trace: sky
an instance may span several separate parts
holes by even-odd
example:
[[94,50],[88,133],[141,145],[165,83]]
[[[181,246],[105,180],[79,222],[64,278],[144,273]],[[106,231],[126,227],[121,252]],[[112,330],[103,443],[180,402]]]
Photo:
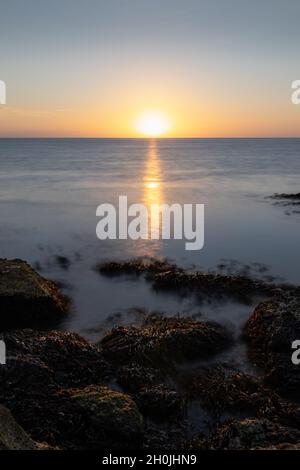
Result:
[[162,113],[170,123],[164,137],[197,137],[300,136],[300,107],[291,104],[291,82],[300,78],[299,46],[300,42],[300,0],[134,0],[49,0],[0,0],[0,79],[5,81],[7,89],[7,104],[0,107],[0,137],[140,137],[143,131],[136,124],[139,116],[149,111]]

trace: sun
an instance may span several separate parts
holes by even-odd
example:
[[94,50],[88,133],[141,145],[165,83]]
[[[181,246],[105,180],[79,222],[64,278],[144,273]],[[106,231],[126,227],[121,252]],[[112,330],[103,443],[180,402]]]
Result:
[[159,111],[146,111],[139,116],[136,120],[136,127],[135,125],[137,131],[145,136],[150,137],[157,137],[162,135],[166,133],[170,128],[170,120],[166,115]]

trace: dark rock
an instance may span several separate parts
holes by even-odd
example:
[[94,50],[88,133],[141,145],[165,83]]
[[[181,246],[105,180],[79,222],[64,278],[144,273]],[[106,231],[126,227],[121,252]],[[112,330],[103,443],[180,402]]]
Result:
[[166,377],[162,372],[155,368],[147,367],[133,362],[129,362],[129,363],[120,367],[114,369],[116,373],[118,383],[121,387],[125,389],[129,392],[134,394],[140,391],[145,387],[150,387],[163,383]]
[[157,420],[165,420],[172,421],[182,415],[184,410],[184,401],[182,396],[175,390],[173,390],[162,384],[156,385],[149,388],[147,387],[142,388],[140,392],[135,395],[135,400],[139,408],[144,415]]
[[214,367],[194,376],[189,385],[189,392],[192,397],[201,401],[202,406],[205,406],[218,421],[222,421],[224,416],[229,414],[247,417],[268,418],[287,426],[296,427],[300,427],[300,409],[297,405],[293,404],[282,398],[275,392],[263,384],[261,378],[255,378],[239,372],[226,373],[221,367]]
[[130,363],[115,369],[115,376],[118,384],[128,393],[132,396],[144,416],[157,420],[176,420],[184,412],[185,401],[183,395],[176,391],[172,383],[171,377],[167,375],[158,369],[147,367],[134,363]]
[[107,371],[107,366],[100,351],[76,334],[53,331],[47,332],[42,332],[30,330],[20,330],[0,334],[1,339],[6,342],[7,350],[7,364],[0,367],[0,401],[8,407],[22,427],[37,441],[44,441],[52,445],[67,448],[75,448],[78,444],[76,437],[76,429],[82,429],[84,424],[70,398],[61,393],[61,388],[82,387],[91,384],[101,383]]
[[5,406],[0,405],[0,450],[38,450],[38,445],[30,437],[18,424],[13,417],[9,410]]
[[278,285],[260,280],[256,280],[244,275],[230,275],[184,270],[176,265],[163,260],[153,258],[147,259],[147,258],[124,261],[115,261],[98,264],[96,268],[100,274],[110,276],[118,276],[124,274],[130,275],[131,274],[137,275],[146,274],[146,279],[151,282],[154,289],[159,290],[171,290],[181,294],[192,291],[201,294],[220,297],[225,296],[230,296],[238,299],[246,303],[250,303],[252,296],[273,294],[278,289],[290,289],[290,286],[284,285]]
[[110,389],[104,386],[90,386],[85,388],[70,390],[68,393],[72,402],[75,406],[77,414],[82,415],[82,419],[85,424],[84,432],[81,436],[81,446],[90,449],[97,449],[107,447],[115,449],[120,449],[139,446],[141,444],[143,432],[143,419],[134,401],[127,395]]
[[145,365],[149,365],[156,368],[168,365],[185,360],[190,360],[208,357],[221,351],[231,344],[231,336],[224,327],[216,323],[197,321],[174,317],[166,318],[154,316],[148,318],[140,327],[130,326],[116,328],[109,334],[102,339],[101,345],[104,357],[119,364],[125,363],[130,361]]
[[271,300],[260,303],[255,309],[247,323],[245,329],[245,336],[249,344],[251,358],[267,372],[266,382],[279,390],[280,393],[286,396],[297,399],[299,397],[300,377],[300,367],[293,364],[291,358],[293,350],[291,348],[293,340],[300,338],[300,295],[287,295],[279,295]]
[[45,279],[38,274],[25,262],[21,260],[2,260],[0,262],[0,328],[14,328],[43,325],[49,322],[53,322],[61,320],[66,312],[68,307],[68,300],[59,291],[56,285],[52,282]]
[[277,446],[281,444],[287,444],[292,445],[300,442],[300,431],[296,429],[284,426],[265,419],[257,419],[233,420],[220,426],[214,434],[208,438],[201,437],[193,441],[192,446],[199,449],[229,450],[260,449],[268,448],[271,446]]
[[107,370],[107,364],[98,348],[92,345],[79,335],[74,333],[51,330],[47,332],[25,329],[0,334],[0,339],[5,341],[7,352],[7,364],[5,368],[0,368],[0,373],[7,374],[11,372],[14,367],[26,368],[26,365],[34,367],[38,365],[40,374],[44,371],[49,381],[52,377],[55,382],[61,386],[72,386],[83,385],[100,382]]
[[170,270],[174,270],[178,269],[176,265],[169,263],[166,259],[162,259],[147,257],[141,258],[135,258],[131,260],[119,261],[109,261],[100,263],[96,266],[96,270],[101,274],[108,276],[129,275],[133,274],[138,276],[145,273],[152,274],[163,272]]
[[156,423],[150,422],[145,423],[145,430],[143,444],[142,446],[143,450],[150,450],[152,453],[154,448],[160,451],[170,451],[174,453],[174,449],[178,450],[186,450],[185,423],[179,421],[172,425],[163,428]]
[[300,202],[300,193],[276,193],[272,196],[271,196],[272,198],[277,199],[297,200],[299,200]]

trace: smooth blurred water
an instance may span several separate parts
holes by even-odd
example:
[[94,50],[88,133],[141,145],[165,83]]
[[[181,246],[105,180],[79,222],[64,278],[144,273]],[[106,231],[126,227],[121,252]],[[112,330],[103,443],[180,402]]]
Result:
[[[255,276],[277,276],[286,281],[300,283],[299,260],[300,216],[297,212],[273,203],[266,197],[276,192],[299,192],[300,156],[300,139],[163,139],[154,141],[143,139],[1,139],[0,144],[0,257],[23,258],[36,265],[44,276],[60,280],[66,285],[65,290],[73,299],[73,313],[62,326],[91,337],[115,324],[134,320],[134,315],[127,312],[133,307],[164,311],[168,314],[179,312],[187,314],[201,312],[203,316],[230,323],[239,329],[251,311],[251,307],[231,303],[198,305],[194,299],[154,293],[144,280],[118,279],[105,279],[92,270],[97,261],[145,255],[166,256],[183,266],[216,270],[220,263],[225,265],[225,269],[245,271]],[[183,241],[99,241],[96,237],[96,207],[103,202],[117,203],[119,195],[127,195],[130,202],[205,203],[205,247],[200,251],[185,251]],[[57,255],[67,257],[70,262],[68,269],[57,262]]]

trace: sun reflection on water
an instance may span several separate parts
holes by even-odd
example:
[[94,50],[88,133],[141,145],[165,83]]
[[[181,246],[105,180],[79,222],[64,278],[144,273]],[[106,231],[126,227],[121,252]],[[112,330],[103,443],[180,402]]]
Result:
[[149,141],[149,147],[145,165],[144,180],[144,190],[143,201],[148,210],[148,235],[155,239],[159,238],[161,232],[160,227],[160,217],[155,214],[151,213],[151,205],[159,205],[163,203],[163,190],[162,186],[163,182],[162,177],[161,163],[160,161],[157,142],[154,138]]

